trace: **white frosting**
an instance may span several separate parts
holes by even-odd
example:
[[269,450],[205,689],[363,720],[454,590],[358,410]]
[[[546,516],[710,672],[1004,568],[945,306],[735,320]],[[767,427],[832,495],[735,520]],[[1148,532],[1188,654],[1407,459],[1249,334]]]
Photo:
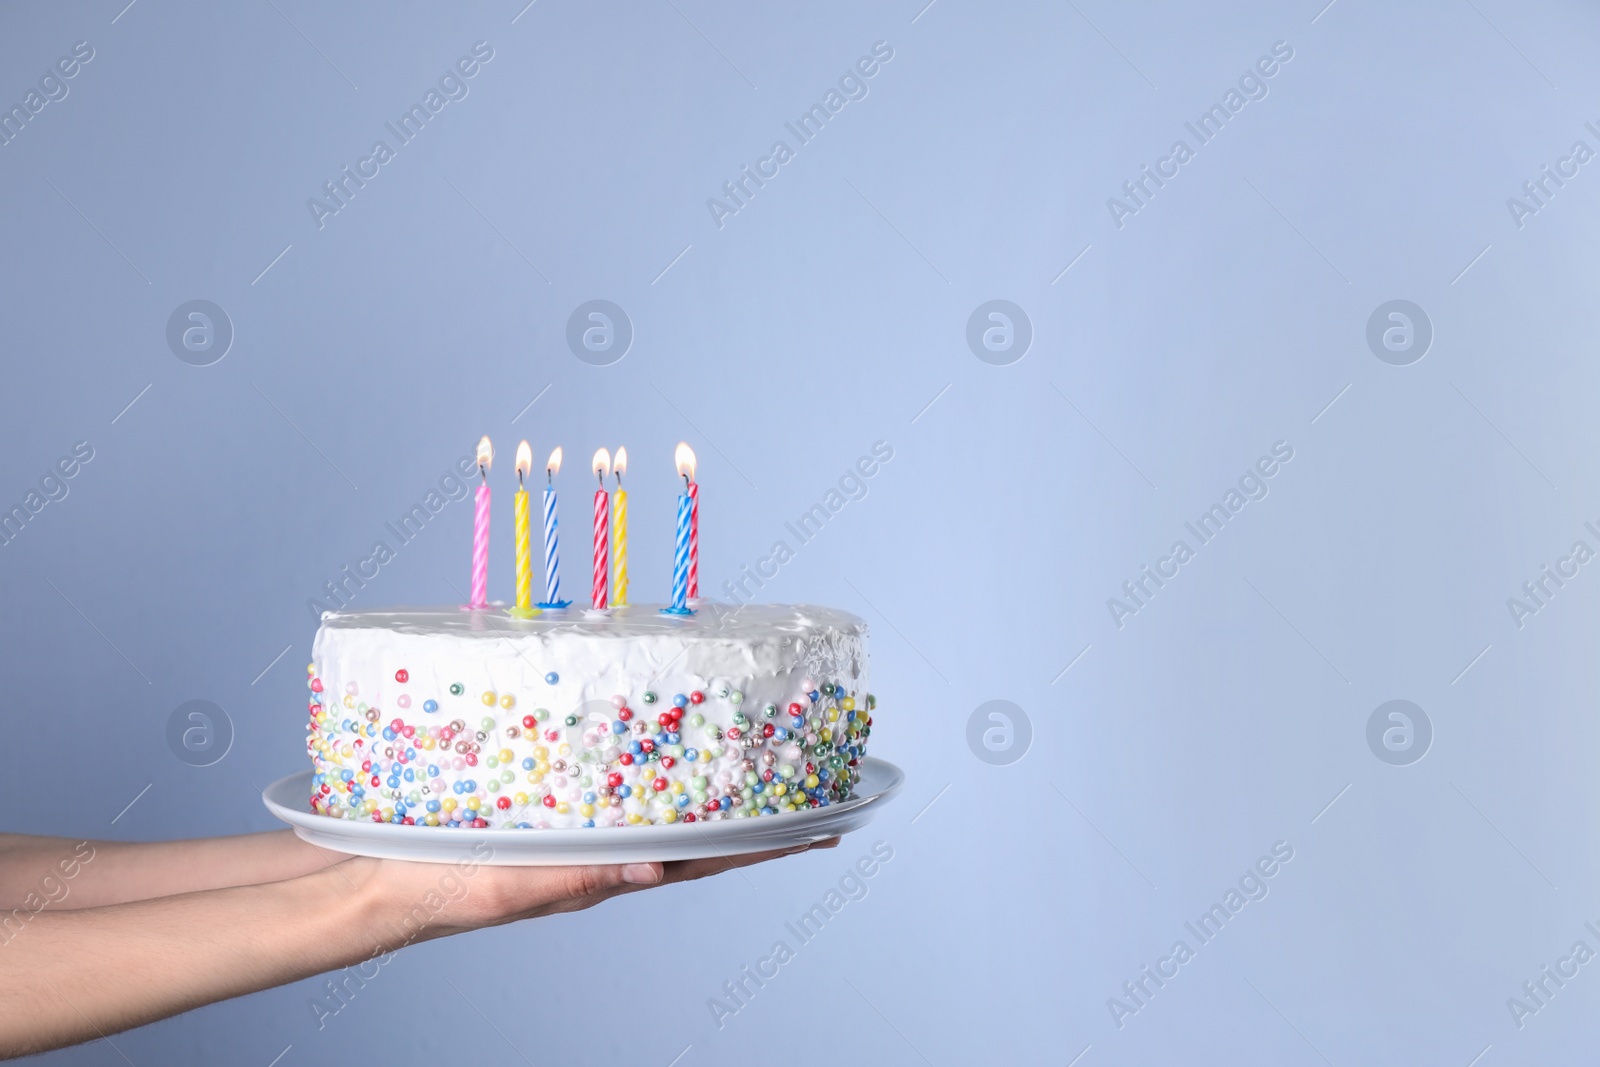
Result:
[[[750,605],[731,607],[705,602],[692,617],[666,616],[654,605],[627,606],[600,613],[567,609],[520,621],[496,610],[415,609],[325,614],[314,645],[313,718],[307,743],[323,798],[316,810],[347,817],[447,822],[476,799],[478,815],[493,826],[580,827],[770,814],[848,797],[867,736],[865,622],[845,612],[809,606]],[[685,705],[675,740],[658,718],[695,691],[704,701]],[[795,703],[802,712],[798,729],[788,710]]]

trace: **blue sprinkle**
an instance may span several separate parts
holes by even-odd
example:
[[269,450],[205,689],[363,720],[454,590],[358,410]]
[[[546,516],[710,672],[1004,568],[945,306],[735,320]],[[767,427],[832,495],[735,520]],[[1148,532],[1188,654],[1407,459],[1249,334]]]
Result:
[[612,722],[611,727],[611,731],[618,736],[627,733],[627,725],[619,719]]
[[536,765],[536,761],[530,757],[522,759],[522,768],[529,771],[533,770]]
[[435,713],[438,709],[438,704],[436,700],[429,699],[424,702],[423,707],[424,711],[428,713]]
[[688,702],[688,698],[682,694],[676,694],[673,698],[672,702],[675,707],[682,708],[686,706]]
[[546,674],[545,681],[550,685],[556,685],[559,681],[559,674],[553,671]]

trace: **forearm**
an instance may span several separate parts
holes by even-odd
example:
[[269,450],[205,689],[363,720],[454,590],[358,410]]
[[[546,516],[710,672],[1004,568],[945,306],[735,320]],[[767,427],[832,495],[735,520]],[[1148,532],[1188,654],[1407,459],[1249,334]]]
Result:
[[320,869],[343,858],[305,843],[288,830],[242,836],[149,843],[134,843],[0,834],[0,911],[22,908],[32,911],[90,908],[183,893],[291,879]]
[[157,1020],[208,1003],[271,987],[370,958],[388,947],[393,927],[385,923],[387,905],[371,879],[359,877],[360,860],[308,875],[271,884],[220,889],[66,913],[42,912],[0,944],[0,1055],[11,1056],[65,1045]]

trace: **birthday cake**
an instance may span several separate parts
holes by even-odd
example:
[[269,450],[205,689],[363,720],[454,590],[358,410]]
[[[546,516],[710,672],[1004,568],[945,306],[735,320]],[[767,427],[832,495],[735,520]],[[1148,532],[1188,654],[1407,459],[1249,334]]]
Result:
[[834,804],[852,796],[870,732],[874,698],[867,692],[866,623],[849,613],[814,606],[700,604],[691,616],[664,615],[659,605],[633,605],[604,611],[549,611],[529,619],[458,607],[324,613],[314,644],[307,750],[313,764],[311,810],[332,817],[437,827],[564,828],[650,825],[775,815]]

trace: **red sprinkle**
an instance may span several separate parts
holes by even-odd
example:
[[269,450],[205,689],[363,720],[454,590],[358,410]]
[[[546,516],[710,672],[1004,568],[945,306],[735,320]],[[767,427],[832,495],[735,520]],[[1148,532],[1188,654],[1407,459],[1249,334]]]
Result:
[[693,704],[701,704],[704,700],[704,696],[702,692],[696,689],[689,694],[689,701]]
[[630,708],[625,707],[618,710],[618,717],[621,721],[626,722],[632,719],[633,713]]
[[496,804],[497,807],[502,810],[506,810],[510,808],[511,804],[511,799],[506,796],[502,796],[497,799]]
[[634,761],[633,754],[624,752],[619,757],[619,761],[622,765],[627,766],[632,765]]
[[553,794],[546,794],[543,798],[542,802],[544,806],[551,808],[556,807],[556,800]]
[[670,769],[675,764],[676,760],[670,756],[661,757],[660,764],[665,769]]
[[683,817],[683,821],[687,823],[692,823],[697,821],[697,816],[691,812],[685,814]]
[[788,711],[791,716],[802,716],[804,710],[800,704],[792,702],[788,706]]
[[396,681],[403,684],[409,681],[409,675],[408,671],[402,668],[396,672],[395,677]]
[[320,678],[313,678],[310,684],[310,687],[313,692],[320,693],[323,691],[323,685]]
[[532,714],[523,716],[522,721],[523,727],[527,729],[535,729],[537,721],[535,717]]
[[768,723],[763,726],[762,730],[763,736],[769,738],[773,736],[775,731],[775,727],[773,723]]
[[652,780],[651,787],[658,792],[664,791],[667,787],[667,782],[665,777],[659,776]]
[[619,773],[615,772],[611,772],[607,778],[608,785],[613,788],[620,786],[623,782],[623,776]]

